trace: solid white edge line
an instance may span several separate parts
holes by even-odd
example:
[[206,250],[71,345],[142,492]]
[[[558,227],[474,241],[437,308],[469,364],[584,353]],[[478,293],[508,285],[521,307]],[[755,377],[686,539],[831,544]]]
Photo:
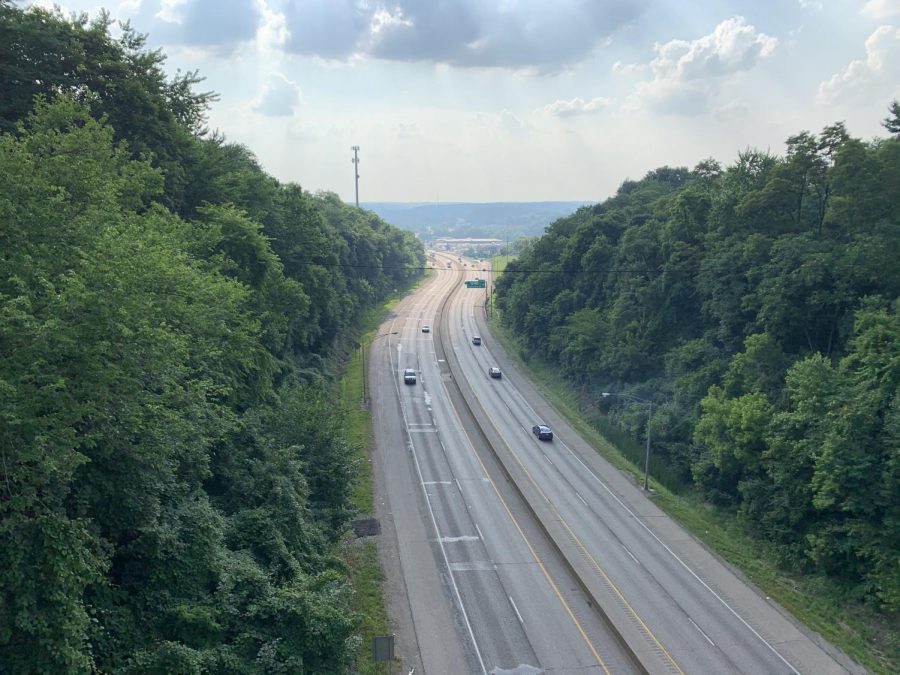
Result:
[[[482,671],[483,675],[487,675],[486,667],[463,602],[452,570],[449,561],[444,544],[441,540],[440,533],[428,494],[424,487],[422,488],[426,503],[446,568],[451,581],[458,604]],[[423,483],[423,477],[415,446],[409,433],[408,421],[403,405],[397,378],[393,378],[398,401],[401,402],[400,409],[417,473],[420,484]],[[391,372],[393,372],[393,361],[390,348],[388,350]]]
[[521,624],[525,623],[522,616],[519,611],[512,597],[508,595],[508,597],[513,608]]
[[587,466],[573,450],[563,443],[566,449],[590,474],[631,516],[638,523],[686,570],[710,593],[726,608],[755,636],[785,664],[789,667],[795,675],[803,675],[764,638],[735,610],[704,581],[664,542],[639,518],[591,468]]
[[713,641],[699,626],[692,618],[688,616],[687,618],[701,634],[711,645],[715,647],[715,643]]
[[633,559],[635,563],[640,564],[638,560],[630,550],[623,544],[622,543],[622,547],[629,556]]
[[[760,641],[788,667],[794,675],[802,675],[775,647],[764,638],[733,608],[706,583],[624,503],[598,475],[564,442],[558,439],[560,443],[621,506],[686,570]],[[511,387],[513,394],[518,396],[524,406],[533,413],[536,419],[538,414],[516,387]],[[544,457],[550,462],[549,458],[545,454]],[[480,398],[476,394],[476,399]]]

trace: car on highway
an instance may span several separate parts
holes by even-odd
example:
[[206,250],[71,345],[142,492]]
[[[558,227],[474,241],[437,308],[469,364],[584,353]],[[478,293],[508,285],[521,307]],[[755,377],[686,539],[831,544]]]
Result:
[[430,326],[427,324],[426,324],[422,326],[421,331],[423,333],[430,333]]
[[417,378],[415,369],[408,368],[404,370],[403,379],[405,384],[416,384]]
[[546,425],[542,424],[532,426],[532,433],[540,440],[553,441],[553,433],[551,429]]
[[497,367],[489,367],[488,373],[491,378],[500,379],[502,376],[501,370]]
[[477,346],[481,345],[482,341],[480,336],[476,335],[475,334],[472,338],[472,344]]

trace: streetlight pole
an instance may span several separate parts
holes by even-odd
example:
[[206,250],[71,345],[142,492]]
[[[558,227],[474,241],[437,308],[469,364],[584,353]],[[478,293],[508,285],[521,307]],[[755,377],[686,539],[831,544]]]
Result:
[[645,492],[649,492],[648,480],[651,442],[651,431],[652,409],[652,402],[647,401],[648,412],[647,427],[647,435],[645,461],[645,468],[643,488]]
[[643,490],[649,492],[649,468],[651,441],[652,401],[640,398],[627,394],[605,392],[601,392],[602,397],[606,397],[615,396],[635,401],[647,405],[648,412],[646,438],[645,469],[644,473]]

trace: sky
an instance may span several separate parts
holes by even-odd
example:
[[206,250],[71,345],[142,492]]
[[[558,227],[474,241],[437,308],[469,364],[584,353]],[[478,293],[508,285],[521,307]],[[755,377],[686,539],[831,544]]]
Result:
[[354,181],[351,146],[359,146],[360,200],[402,202],[604,200],[626,179],[637,179],[661,165],[692,167],[709,156],[730,165],[742,149],[753,148],[782,154],[787,137],[843,120],[852,135],[868,139],[887,134],[880,124],[891,101],[900,97],[900,0],[507,0],[104,0],[66,0],[36,3],[96,16],[102,7],[148,36],[149,47],[164,49],[168,73],[197,70],[207,79],[199,88],[221,94],[209,114],[210,127],[252,150],[268,173],[312,191],[327,190],[353,201]]

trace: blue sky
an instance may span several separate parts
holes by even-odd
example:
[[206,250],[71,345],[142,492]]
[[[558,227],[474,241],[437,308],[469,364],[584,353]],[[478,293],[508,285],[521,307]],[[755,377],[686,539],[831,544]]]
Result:
[[843,119],[853,135],[869,138],[886,134],[879,124],[891,100],[900,97],[900,0],[782,0],[682,2],[669,0],[122,0],[62,0],[62,11],[87,11],[92,17],[104,6],[116,20],[128,20],[168,54],[168,71],[199,69],[206,86],[222,95],[210,114],[210,124],[232,141],[248,145],[269,173],[310,190],[331,190],[351,201],[353,193],[352,145],[360,145],[361,201],[480,201],[603,200],[626,178],[634,179],[663,164],[692,166],[710,156],[728,164],[748,146],[781,154],[786,137]]

